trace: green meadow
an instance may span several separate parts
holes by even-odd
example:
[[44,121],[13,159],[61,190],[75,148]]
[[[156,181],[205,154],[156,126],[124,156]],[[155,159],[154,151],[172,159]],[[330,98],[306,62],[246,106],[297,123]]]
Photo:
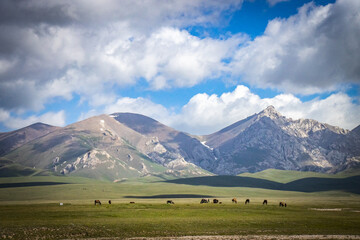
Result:
[[[236,176],[219,176],[200,179],[166,179],[159,177],[150,177],[139,179],[130,179],[117,183],[108,182],[76,177],[40,176],[0,178],[0,239],[66,239],[112,237],[126,238],[131,237],[218,235],[272,235],[311,234],[334,235],[341,234],[360,235],[360,196],[358,192],[360,184],[356,174],[324,175],[305,173],[296,174],[286,171],[267,170],[261,173]],[[223,204],[200,204],[200,198],[219,199]],[[103,205],[94,206],[94,199],[99,199]],[[280,201],[286,202],[288,207],[278,207]],[[231,199],[235,197],[239,204],[232,204]],[[176,204],[166,204],[166,200],[173,200]],[[268,199],[268,205],[261,205],[264,199]],[[250,199],[250,204],[244,205],[245,199]],[[330,184],[324,186],[324,180],[329,180]],[[111,205],[107,204],[109,200],[113,201]],[[306,190],[303,186],[309,186]]]

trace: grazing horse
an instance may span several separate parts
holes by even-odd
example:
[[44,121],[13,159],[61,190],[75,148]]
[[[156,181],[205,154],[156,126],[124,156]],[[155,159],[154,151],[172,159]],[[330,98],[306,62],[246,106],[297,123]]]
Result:
[[111,200],[109,200],[108,203],[111,204]]
[[135,204],[135,202],[130,202],[130,204]]
[[204,203],[208,203],[210,202],[206,199],[201,199],[200,204]]
[[95,200],[94,203],[96,207],[96,204],[102,205],[101,204],[100,200]]
[[219,200],[217,199],[213,199],[213,203],[215,204],[219,203]]
[[168,199],[167,204],[173,204],[175,203],[171,200],[169,200]]
[[250,202],[250,200],[248,199],[246,199],[245,204],[249,204]]
[[287,204],[284,202],[280,202],[279,205],[281,207],[287,207]]
[[263,206],[265,204],[266,206],[268,202],[267,201],[267,200],[264,200],[263,202]]
[[236,203],[237,205],[237,200],[238,199],[234,198],[232,199],[232,203]]

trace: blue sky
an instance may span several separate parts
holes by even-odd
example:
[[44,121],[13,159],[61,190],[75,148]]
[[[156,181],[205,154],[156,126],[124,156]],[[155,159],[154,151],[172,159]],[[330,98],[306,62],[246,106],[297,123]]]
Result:
[[98,114],[118,112],[137,112],[151,117],[177,129],[196,134],[209,134],[272,105],[284,115],[295,119],[310,118],[344,128],[351,129],[360,124],[359,86],[360,74],[360,0],[287,0],[174,1],[94,1],[9,1],[0,2],[0,99],[0,131],[8,131],[20,128],[39,121],[53,125],[64,126]]

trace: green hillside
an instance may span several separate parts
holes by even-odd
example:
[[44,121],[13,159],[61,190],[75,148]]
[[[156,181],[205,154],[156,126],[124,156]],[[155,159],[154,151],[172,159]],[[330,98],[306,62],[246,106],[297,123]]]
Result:
[[358,175],[360,175],[360,171],[346,172],[342,172],[335,174],[330,174],[313,172],[307,171],[309,172],[299,171],[282,170],[272,169],[268,169],[263,171],[254,173],[242,173],[237,176],[264,179],[281,183],[286,183],[297,180],[305,178],[313,178],[311,177],[320,178],[340,178]]
[[0,204],[35,203],[67,202],[74,203],[90,203],[95,199],[106,201],[110,199],[120,203],[132,201],[149,202],[162,202],[169,198],[181,202],[198,202],[200,198],[218,198],[226,203],[230,203],[231,198],[235,197],[242,201],[249,197],[253,201],[261,203],[263,199],[267,199],[271,202],[275,202],[292,199],[291,202],[310,202],[315,199],[319,202],[330,202],[337,199],[349,198],[356,201],[360,200],[360,176],[337,178],[302,178],[285,184],[265,179],[236,176],[213,176],[193,178],[177,178],[167,175],[162,175],[128,179],[115,183],[87,178],[62,176],[33,176],[0,178]]

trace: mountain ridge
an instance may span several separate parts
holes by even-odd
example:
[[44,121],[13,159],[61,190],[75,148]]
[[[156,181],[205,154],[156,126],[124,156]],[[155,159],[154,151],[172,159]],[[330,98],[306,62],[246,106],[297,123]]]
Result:
[[[347,161],[351,161],[353,165],[358,165],[359,155],[359,147],[351,143],[358,142],[358,138],[354,137],[349,141],[351,131],[345,130],[341,128],[321,123],[315,120],[307,119],[292,120],[281,115],[272,105],[262,111],[210,135],[205,136],[206,144],[218,150],[223,157],[218,167],[212,172],[219,173],[235,174],[238,172],[256,172],[270,168],[274,168],[288,170],[298,170],[331,171],[335,172],[346,169]],[[340,145],[344,143],[356,149],[356,151],[351,151]],[[225,164],[230,166],[230,171],[221,167]],[[251,166],[247,166],[249,161],[252,161]],[[257,162],[252,158],[257,158]],[[347,160],[342,162],[342,158]]]
[[[109,115],[105,114],[86,119],[62,128],[42,125],[29,126],[21,131],[32,129],[37,127],[46,129],[31,139],[14,146],[2,155],[3,163],[7,161],[33,168],[41,168],[58,174],[83,176],[118,181],[127,178],[164,174],[170,177],[189,177],[204,176],[216,174],[224,175],[235,175],[246,172],[256,172],[271,168],[287,170],[324,172],[334,173],[349,169],[356,169],[360,167],[360,126],[350,131],[309,119],[303,119],[293,120],[280,114],[272,105],[262,111],[230,125],[212,134],[200,136],[190,135],[167,126],[149,117],[140,114],[128,113],[114,113]],[[0,141],[9,141],[11,134],[0,133]]]
[[46,124],[38,122],[17,130],[12,131],[0,133],[0,156],[2,156],[24,144],[37,138],[45,135],[57,129],[58,127],[53,126]]

